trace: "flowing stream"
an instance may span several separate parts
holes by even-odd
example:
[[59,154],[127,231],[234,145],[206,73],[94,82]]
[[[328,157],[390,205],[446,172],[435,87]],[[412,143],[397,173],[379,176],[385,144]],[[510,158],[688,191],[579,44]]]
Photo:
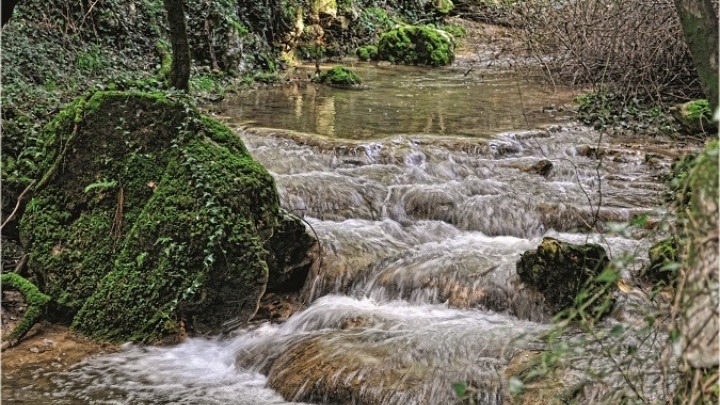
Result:
[[[362,66],[360,72],[368,87],[361,90],[342,90],[308,84],[293,84],[264,89],[224,102],[223,109],[254,155],[275,176],[283,207],[306,219],[320,238],[320,265],[304,287],[305,308],[282,324],[264,323],[238,329],[222,337],[192,338],[174,347],[125,346],[120,352],[91,358],[63,372],[36,371],[31,381],[4,386],[3,399],[16,403],[105,404],[284,404],[289,402],[347,404],[450,404],[457,400],[452,384],[465,381],[478,404],[503,403],[507,397],[506,365],[517,353],[543,348],[543,333],[550,327],[549,316],[538,297],[523,287],[514,271],[519,255],[549,236],[576,243],[600,242],[614,258],[641,252],[625,269],[622,277],[631,281],[648,251],[651,230],[636,229],[628,234],[587,233],[587,224],[597,220],[602,229],[647,213],[650,224],[662,218],[662,184],[659,175],[668,169],[673,152],[668,146],[645,140],[617,143],[586,127],[564,121],[556,106],[568,101],[568,95],[553,94],[539,84],[498,71],[464,73],[460,70]],[[603,152],[601,162],[593,154],[599,147]],[[622,316],[633,317],[629,306]]]

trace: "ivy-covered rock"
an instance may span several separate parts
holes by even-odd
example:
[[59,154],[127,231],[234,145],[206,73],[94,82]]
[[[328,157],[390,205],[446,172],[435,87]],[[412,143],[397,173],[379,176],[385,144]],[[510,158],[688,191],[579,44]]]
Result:
[[400,64],[411,64],[437,66],[449,65],[454,59],[454,43],[451,35],[443,31],[428,26],[401,26],[382,35],[378,44],[378,58]]
[[358,75],[353,71],[342,66],[334,66],[332,69],[320,75],[319,82],[340,87],[349,87],[356,86],[362,83],[362,81]]
[[605,250],[600,245],[594,244],[577,245],[564,242],[546,236],[536,250],[530,250],[524,253],[516,265],[516,270],[522,282],[538,291],[544,296],[546,305],[552,312],[556,312],[573,307],[576,303],[576,298],[582,290],[595,291],[597,277],[603,272],[609,263]]
[[21,236],[30,256],[29,265],[38,277],[38,286],[56,302],[55,314],[72,321],[72,328],[96,338],[115,341],[152,341],[181,332],[183,326],[199,332],[215,332],[228,320],[248,320],[254,313],[269,280],[266,246],[282,218],[273,179],[249,154],[241,140],[222,124],[198,113],[189,102],[155,94],[110,91],[96,93],[88,99],[79,99],[56,117],[44,130],[47,157],[41,165],[43,176],[21,220]]

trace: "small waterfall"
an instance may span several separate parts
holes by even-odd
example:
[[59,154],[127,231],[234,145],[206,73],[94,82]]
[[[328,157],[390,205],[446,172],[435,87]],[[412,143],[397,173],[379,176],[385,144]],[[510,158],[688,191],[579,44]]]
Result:
[[[514,270],[520,254],[537,246],[544,235],[575,243],[601,243],[612,257],[634,256],[622,274],[630,285],[651,242],[648,237],[662,218],[662,185],[658,174],[669,166],[669,157],[648,160],[642,148],[603,141],[598,132],[573,124],[540,130],[501,133],[492,137],[478,137],[473,127],[485,123],[491,116],[462,120],[460,128],[448,117],[442,134],[428,135],[392,115],[394,107],[382,107],[377,91],[338,94],[333,104],[334,121],[321,124],[334,135],[343,129],[353,136],[338,138],[304,134],[290,130],[243,127],[238,130],[254,157],[274,175],[283,207],[306,219],[321,240],[320,263],[305,285],[306,307],[282,324],[262,323],[238,329],[221,338],[193,338],[171,348],[127,346],[121,352],[90,359],[65,372],[51,374],[48,393],[33,397],[15,393],[16,398],[57,403],[210,404],[262,404],[311,403],[387,405],[444,405],[457,401],[451,385],[465,382],[476,404],[498,404],[508,402],[507,365],[516,354],[543,349],[550,317],[540,297],[523,287]],[[397,109],[415,117],[412,92],[425,81],[395,78],[405,87],[390,87],[401,96]],[[313,102],[293,99],[292,118],[281,116],[286,106],[255,119],[283,123],[302,118],[301,131],[311,119],[296,111]],[[623,295],[617,299],[624,312],[617,316],[636,317],[641,324],[644,315],[630,306],[653,306],[648,297]],[[613,230],[613,222],[627,221],[648,214],[647,226],[628,233],[600,234],[596,230]],[[381,139],[353,139],[377,130],[362,124],[369,121],[383,123]],[[577,361],[606,367],[600,356],[578,354]],[[589,398],[608,397],[607,385],[590,390]],[[403,134],[390,133],[394,122],[402,122]],[[351,115],[344,97],[357,97]],[[465,91],[458,76],[451,86]],[[443,96],[444,103],[459,103],[450,96]],[[350,124],[336,118],[346,113]],[[262,108],[262,95],[253,101]],[[475,138],[451,136],[471,133]],[[450,114],[444,105],[439,113]]]

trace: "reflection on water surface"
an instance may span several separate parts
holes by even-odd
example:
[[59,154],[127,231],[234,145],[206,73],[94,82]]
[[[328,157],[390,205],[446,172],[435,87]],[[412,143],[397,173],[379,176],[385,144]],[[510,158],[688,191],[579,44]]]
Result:
[[[509,72],[487,71],[471,71],[448,68],[433,69],[402,66],[375,66],[368,64],[358,64],[354,68],[364,80],[364,89],[341,89],[306,82],[295,82],[243,93],[223,103],[227,114],[258,126],[287,129],[347,139],[369,139],[404,133],[419,133],[455,136],[488,137],[496,133],[515,129],[525,129],[555,122],[562,117],[553,107],[571,101],[569,92],[553,92],[552,88],[536,79],[531,80]],[[314,67],[299,68],[299,75],[304,76],[313,72]]]

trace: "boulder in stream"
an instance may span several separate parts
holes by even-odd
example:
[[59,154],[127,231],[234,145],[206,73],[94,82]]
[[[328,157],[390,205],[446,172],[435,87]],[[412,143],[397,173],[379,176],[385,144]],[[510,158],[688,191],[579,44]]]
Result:
[[279,285],[291,278],[293,269],[304,269],[293,260],[307,261],[301,251],[268,255],[268,248],[292,246],[295,240],[301,242],[299,251],[310,246],[302,223],[287,218],[280,209],[274,181],[267,171],[251,157],[241,140],[224,125],[199,113],[188,101],[159,94],[109,91],[76,100],[44,129],[47,151],[39,173],[44,173],[21,220],[21,238],[30,255],[29,266],[37,277],[38,287],[53,298],[52,315],[72,323],[74,329],[95,338],[113,341],[152,341],[181,334],[186,327],[198,332],[217,332],[230,320],[248,321],[254,314],[269,281],[277,275]]
[[545,303],[552,312],[557,312],[573,307],[576,303],[576,298],[583,289],[594,292],[598,286],[596,279],[608,265],[609,261],[604,248],[596,244],[577,245],[565,242],[546,236],[536,250],[530,250],[524,253],[516,265],[516,270],[522,282],[540,292],[545,297]]
[[348,88],[360,85],[362,81],[358,75],[353,71],[345,67],[337,65],[328,71],[321,74],[319,78],[319,82],[333,86],[338,87]]

